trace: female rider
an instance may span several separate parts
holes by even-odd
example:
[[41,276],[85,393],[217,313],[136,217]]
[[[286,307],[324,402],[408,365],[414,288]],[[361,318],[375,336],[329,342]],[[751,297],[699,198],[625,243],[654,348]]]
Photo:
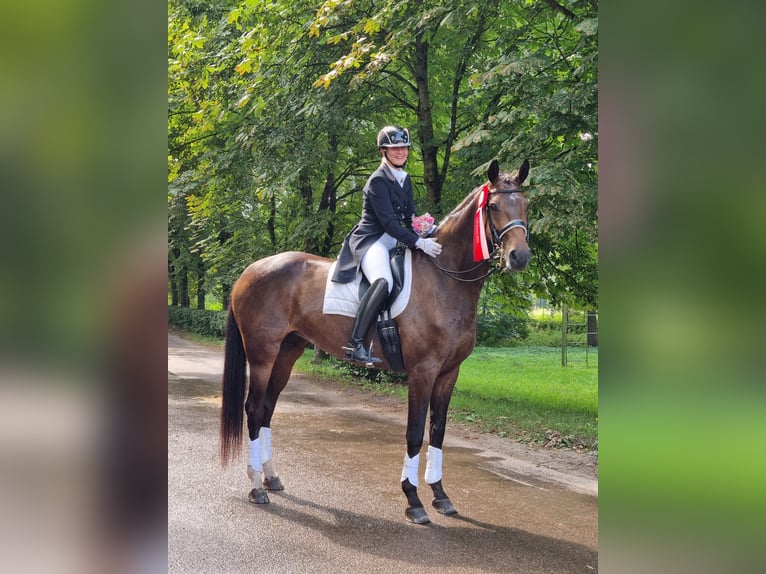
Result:
[[410,248],[418,248],[433,258],[441,253],[442,247],[435,239],[418,236],[410,227],[415,211],[411,178],[404,169],[411,143],[408,130],[402,127],[386,126],[377,135],[377,145],[382,158],[381,164],[370,176],[363,190],[364,200],[361,219],[345,238],[331,280],[335,282],[346,283],[353,281],[360,267],[371,285],[362,298],[355,318],[349,343],[345,347],[345,359],[367,363],[379,363],[380,359],[365,351],[364,338],[392,289],[393,281],[390,265],[389,251],[395,247],[398,241]]

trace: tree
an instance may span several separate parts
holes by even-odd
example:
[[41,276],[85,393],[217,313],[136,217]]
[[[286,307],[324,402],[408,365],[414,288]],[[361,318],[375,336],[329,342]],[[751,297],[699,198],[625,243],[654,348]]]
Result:
[[483,179],[488,161],[496,157],[510,170],[527,157],[532,162],[530,216],[533,250],[537,255],[524,279],[497,278],[498,290],[535,291],[552,300],[597,306],[597,27],[595,3],[579,0],[563,3],[552,0],[474,3],[463,0],[444,0],[430,3],[326,2],[318,9],[310,2],[236,0],[213,2],[171,0],[169,7],[169,265],[173,265],[176,292],[184,272],[204,275],[196,290],[215,290],[225,300],[233,280],[252,259],[293,248],[332,257],[360,212],[362,185],[378,161],[374,140],[379,127],[391,123],[410,126],[415,145],[407,167],[414,180],[420,211],[430,210],[438,219]]
[[489,109],[486,118],[455,147],[473,146],[479,141],[492,145],[508,156],[524,153],[532,162],[530,202],[532,243],[535,258],[530,270],[534,277],[534,289],[555,303],[565,302],[597,309],[598,288],[597,267],[597,27],[594,4],[573,2],[570,10],[555,2],[547,2],[520,13],[513,5],[508,5],[509,14],[520,21],[523,34],[516,39],[513,48],[487,59],[484,72],[473,77],[475,84],[498,94],[497,105]]
[[411,1],[367,7],[354,4],[342,4],[329,0],[320,9],[312,26],[312,34],[319,36],[327,43],[340,43],[352,37],[349,51],[331,65],[331,70],[318,79],[314,85],[327,87],[346,75],[352,75],[351,86],[364,86],[379,95],[376,99],[393,111],[391,115],[405,119],[401,123],[414,126],[422,161],[423,180],[428,203],[434,206],[441,206],[443,189],[449,170],[452,147],[457,138],[477,121],[477,102],[466,97],[468,72],[479,54],[478,49],[497,12],[498,1],[485,3],[443,2],[433,8]]
[[[430,200],[439,205],[452,152],[464,152],[468,164],[483,169],[494,155],[512,165],[527,157],[533,160],[533,248],[538,255],[533,266],[534,288],[555,302],[574,302],[593,308],[597,307],[597,5],[593,2],[572,2],[571,8],[556,2],[470,3],[448,0],[434,6],[408,1],[385,6],[370,14],[358,5],[329,0],[320,8],[312,30],[315,34],[324,29],[332,30],[326,41],[351,40],[349,52],[333,64],[317,83],[327,86],[343,74],[355,74],[355,84],[397,82],[398,90],[388,86],[389,92],[413,92],[417,101],[415,109],[424,168],[424,180]],[[434,117],[448,127],[442,138],[435,136]],[[438,174],[438,149],[443,154],[442,172]],[[337,26],[349,22],[353,23],[338,34]],[[436,112],[440,101],[448,104]]]

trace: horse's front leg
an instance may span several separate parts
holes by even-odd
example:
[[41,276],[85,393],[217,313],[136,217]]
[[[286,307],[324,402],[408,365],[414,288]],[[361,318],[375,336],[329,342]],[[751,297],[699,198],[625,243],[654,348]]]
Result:
[[443,444],[446,427],[447,413],[451,396],[458,374],[458,369],[438,376],[431,397],[431,416],[429,432],[429,443],[425,476],[425,482],[431,486],[434,496],[432,505],[440,514],[451,515],[458,513],[443,488],[442,479]]
[[406,436],[407,444],[407,453],[405,454],[401,479],[402,489],[407,499],[408,505],[405,514],[407,520],[419,524],[428,524],[430,520],[417,493],[418,481],[419,455],[422,446],[430,392],[430,385],[425,382],[421,382],[411,379],[409,385],[408,419]]

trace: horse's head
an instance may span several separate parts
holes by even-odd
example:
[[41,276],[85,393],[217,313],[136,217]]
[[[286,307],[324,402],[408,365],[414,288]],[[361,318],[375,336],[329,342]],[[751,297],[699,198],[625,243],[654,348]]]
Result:
[[493,243],[500,245],[500,255],[506,270],[515,271],[521,271],[525,268],[531,256],[528,244],[528,233],[527,210],[528,200],[524,197],[521,187],[529,172],[529,161],[525,160],[518,170],[510,174],[500,171],[498,160],[493,160],[488,169],[488,177],[490,185],[487,209],[487,218]]

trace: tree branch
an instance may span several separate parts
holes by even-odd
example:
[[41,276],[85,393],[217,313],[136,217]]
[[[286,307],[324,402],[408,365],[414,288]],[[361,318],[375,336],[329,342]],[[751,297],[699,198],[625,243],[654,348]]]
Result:
[[450,125],[447,137],[445,141],[445,151],[440,178],[441,185],[445,184],[444,183],[449,165],[452,145],[456,138],[458,107],[458,103],[461,85],[467,69],[468,60],[475,51],[483,36],[485,31],[485,25],[488,17],[497,7],[497,0],[480,12],[478,23],[473,35],[465,45],[456,69],[452,88],[450,114]]
[[544,0],[548,5],[555,10],[563,14],[570,19],[575,19],[576,15],[565,7],[560,4],[555,0]]
[[232,126],[230,126],[218,131],[204,135],[198,137],[182,143],[176,146],[170,148],[170,151],[174,153],[179,151],[199,141],[222,134],[230,130]]
[[398,80],[406,85],[415,93],[417,92],[416,86],[409,80],[397,72],[384,69],[381,73],[387,74]]

